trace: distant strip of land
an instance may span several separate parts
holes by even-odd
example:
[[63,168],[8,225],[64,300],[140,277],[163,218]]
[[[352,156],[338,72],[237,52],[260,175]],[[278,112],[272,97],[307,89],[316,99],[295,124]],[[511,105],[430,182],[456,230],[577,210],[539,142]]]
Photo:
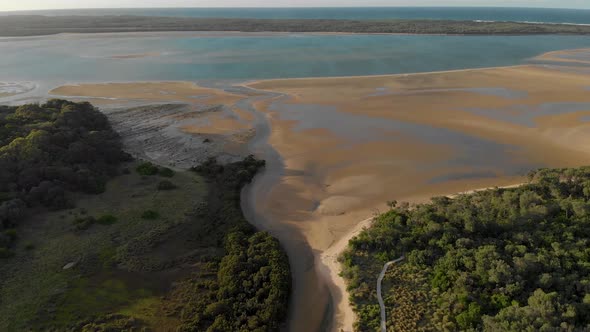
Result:
[[246,19],[224,18],[193,18],[125,16],[48,16],[20,15],[0,17],[0,36],[7,37],[45,35],[64,33],[140,32],[191,31],[228,31],[251,32],[305,32],[328,33],[358,33],[425,34],[474,35],[523,35],[546,34],[590,34],[590,25],[558,24],[546,24],[511,22],[491,22],[440,20],[342,20],[320,19]]

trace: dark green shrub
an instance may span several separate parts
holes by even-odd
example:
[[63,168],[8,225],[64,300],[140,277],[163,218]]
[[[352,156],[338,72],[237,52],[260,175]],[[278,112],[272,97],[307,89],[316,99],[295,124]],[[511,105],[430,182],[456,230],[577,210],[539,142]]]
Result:
[[158,174],[159,170],[157,166],[156,166],[150,162],[142,162],[136,169],[137,173],[143,176],[152,176]]
[[174,176],[175,174],[175,173],[172,169],[165,167],[159,169],[159,174],[160,176],[170,178]]
[[211,157],[209,159],[197,166],[191,168],[191,170],[201,175],[206,176],[210,176],[212,177],[221,174],[224,170],[224,166],[218,163],[216,159],[217,158]]
[[8,249],[6,248],[0,248],[0,259],[5,258],[9,258],[15,255],[14,254],[14,253]]
[[157,211],[149,210],[145,210],[147,211],[144,211],[141,217],[143,219],[151,220],[158,219],[160,215],[159,214]]
[[90,226],[96,222],[95,218],[91,216],[87,216],[85,217],[79,217],[75,219],[74,219],[73,223],[74,227],[78,230],[85,230],[89,228]]
[[11,241],[14,241],[17,237],[17,233],[16,229],[8,229],[4,231],[4,234],[9,237]]
[[34,249],[35,247],[35,245],[34,244],[29,242],[30,243],[26,243],[24,247],[26,251],[27,250],[29,251]]
[[0,203],[11,200],[15,198],[15,193],[7,192],[0,192]]
[[12,242],[11,238],[7,235],[3,234],[5,233],[0,233],[0,247],[9,247]]
[[109,214],[101,216],[97,219],[97,223],[103,225],[110,225],[116,223],[118,219],[114,216]]
[[162,180],[164,181],[160,181],[157,188],[158,190],[163,191],[172,190],[178,188],[173,183],[167,180]]

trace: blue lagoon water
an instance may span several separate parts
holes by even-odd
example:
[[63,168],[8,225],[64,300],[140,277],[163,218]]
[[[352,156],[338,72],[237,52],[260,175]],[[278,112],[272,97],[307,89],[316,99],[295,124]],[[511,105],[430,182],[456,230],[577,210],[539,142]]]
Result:
[[[0,38],[0,81],[50,81],[59,83],[68,82],[168,80],[252,79],[306,77],[345,76],[407,73],[526,64],[530,58],[546,52],[555,50],[590,47],[590,37],[580,36],[446,36],[424,35],[313,35],[309,34],[215,35],[204,33],[164,33],[160,34],[130,34],[64,35],[24,38]],[[134,55],[131,59],[112,58],[126,55]]]
[[226,18],[303,19],[434,19],[467,20],[507,21],[590,24],[590,10],[570,9],[522,8],[480,7],[375,7],[353,8],[347,8],[190,8],[124,9],[98,9],[64,10],[25,11],[17,12],[0,12],[0,15],[27,14],[48,15],[127,15],[150,16],[187,17],[207,18],[205,17]]
[[[27,38],[0,38],[0,81],[23,80],[62,82],[164,80],[250,79],[391,74],[512,65],[524,63],[530,58],[548,51],[576,48],[590,47],[590,37],[578,36],[442,36],[278,34],[235,36],[192,33],[168,34],[67,35]],[[388,7],[384,8],[220,8],[100,9],[15,12],[0,12],[0,16],[18,14],[69,15],[127,15],[193,17],[283,18],[392,19],[439,19],[505,21],[562,22],[578,24],[590,24],[590,10],[513,8],[435,7]],[[158,56],[117,59],[111,57],[122,55],[135,55],[144,53]]]

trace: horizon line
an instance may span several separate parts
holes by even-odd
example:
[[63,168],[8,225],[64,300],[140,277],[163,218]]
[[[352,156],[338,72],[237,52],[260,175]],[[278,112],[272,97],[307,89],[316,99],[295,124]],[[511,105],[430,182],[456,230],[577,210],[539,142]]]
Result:
[[585,8],[575,7],[538,7],[516,6],[458,6],[454,5],[446,6],[419,6],[370,6],[286,6],[282,7],[266,6],[224,6],[220,7],[206,6],[201,7],[197,6],[155,7],[83,7],[61,8],[49,8],[27,9],[18,9],[0,10],[1,13],[12,12],[55,11],[84,10],[105,10],[114,9],[118,10],[149,9],[157,10],[158,9],[231,9],[235,8],[244,9],[319,9],[342,8],[499,8],[522,9],[548,9],[581,10],[590,10],[590,7]]

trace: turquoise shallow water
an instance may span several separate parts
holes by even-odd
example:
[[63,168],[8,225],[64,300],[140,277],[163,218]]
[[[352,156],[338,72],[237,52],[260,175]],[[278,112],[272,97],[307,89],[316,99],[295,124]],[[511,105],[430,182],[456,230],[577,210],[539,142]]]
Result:
[[128,15],[151,16],[189,17],[261,18],[283,19],[288,18],[313,19],[438,19],[463,20],[514,21],[564,23],[586,24],[590,22],[590,10],[570,9],[524,8],[475,7],[366,7],[362,8],[196,8],[120,9],[53,10],[20,12],[0,12],[0,15],[21,14],[64,15]]
[[[406,73],[512,65],[526,63],[530,58],[548,51],[575,48],[590,47],[590,37],[578,36],[453,36],[401,35],[306,35],[302,34],[247,36],[214,36],[203,34],[173,34],[151,35],[68,35],[30,38],[0,39],[0,81],[29,81],[74,82],[101,81],[243,79],[342,76]],[[153,56],[129,59],[116,59],[111,57],[116,56],[149,53]]]

